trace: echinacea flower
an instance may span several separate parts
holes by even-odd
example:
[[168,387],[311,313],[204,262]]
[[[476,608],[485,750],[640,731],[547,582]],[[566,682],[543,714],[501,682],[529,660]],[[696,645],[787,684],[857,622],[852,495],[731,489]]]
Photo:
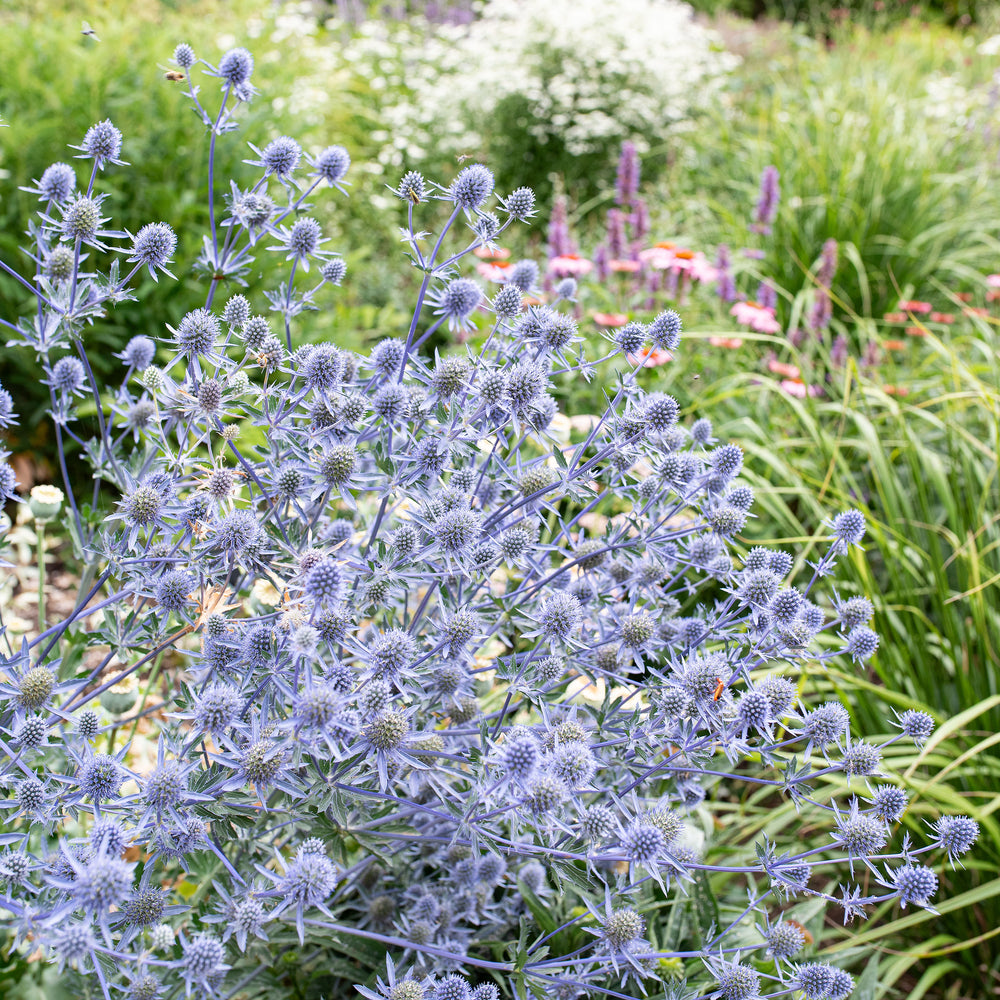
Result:
[[609,328],[615,328],[623,326],[628,322],[628,316],[621,313],[595,313],[592,318],[597,325]]
[[475,256],[482,260],[497,262],[508,259],[511,255],[511,250],[506,248],[496,247],[491,248],[483,246],[479,246],[472,251]]
[[503,261],[492,261],[490,262],[483,262],[476,265],[476,270],[479,275],[485,279],[492,282],[499,283],[503,282],[506,278],[509,269],[511,265]]
[[642,250],[638,255],[641,262],[656,270],[666,270],[671,267],[678,249],[675,244],[667,241],[656,242],[652,247]]
[[822,395],[822,387],[815,385],[807,385],[801,379],[795,378],[796,379],[788,378],[781,381],[780,386],[786,393],[800,399],[809,396],[815,397]]
[[675,252],[673,261],[671,265],[672,269],[685,273],[692,279],[701,282],[714,282],[717,277],[717,270],[707,259],[704,254],[698,251],[679,250]]
[[627,260],[613,259],[608,262],[608,267],[612,272],[621,273],[637,273],[641,268],[641,263],[637,260]]
[[795,365],[772,358],[767,363],[768,370],[772,373],[791,379],[799,379],[801,375],[800,369]]
[[774,310],[765,307],[756,302],[750,301],[736,303],[729,312],[739,324],[745,325],[758,332],[765,333],[777,333],[781,331],[781,325],[775,320]]
[[643,350],[628,355],[627,358],[630,363],[634,365],[639,365],[641,361],[642,367],[647,368],[658,367],[668,363],[673,360],[673,356],[670,352],[657,348],[644,348]]
[[550,272],[560,277],[586,275],[594,268],[591,261],[576,254],[565,254],[560,256],[553,257],[549,262],[548,267]]

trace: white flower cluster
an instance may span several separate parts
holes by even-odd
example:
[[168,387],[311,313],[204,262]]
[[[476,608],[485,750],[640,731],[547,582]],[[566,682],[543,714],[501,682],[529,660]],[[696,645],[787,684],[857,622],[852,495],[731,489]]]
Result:
[[961,82],[957,77],[939,74],[929,77],[925,85],[926,100],[924,104],[924,110],[928,118],[934,119],[946,126],[958,130],[985,126],[995,119],[1000,89],[1000,70],[989,85],[980,84],[970,87]]
[[479,151],[491,127],[491,114],[503,98],[519,96],[530,110],[523,124],[527,135],[543,143],[558,135],[573,156],[615,147],[626,136],[642,148],[641,135],[662,137],[663,129],[685,122],[694,108],[709,100],[738,58],[722,50],[716,35],[694,21],[691,7],[676,0],[515,0],[486,0],[472,25],[429,25],[421,21],[370,20],[353,29],[350,43],[344,44],[345,25],[333,17],[319,27],[309,4],[287,4],[277,14],[251,19],[249,35],[269,39],[274,50],[261,52],[261,63],[286,57],[289,43],[308,72],[299,76],[294,93],[274,106],[275,113],[294,113],[313,125],[321,123],[325,109],[348,89],[350,76],[384,95],[382,128],[373,130],[373,138],[384,143],[378,162],[392,168],[424,158],[429,150],[448,153]]
[[694,107],[708,99],[738,58],[721,50],[716,34],[694,22],[692,8],[675,0],[546,0],[545,4],[518,0],[488,0],[479,18],[468,27],[443,27],[412,55],[406,82],[414,98],[384,109],[391,139],[382,161],[397,167],[427,148],[463,151],[479,149],[489,129],[491,113],[504,98],[519,97],[529,109],[524,124],[529,135],[543,143],[558,135],[573,156],[608,148],[625,137],[660,136],[663,129],[688,117]]

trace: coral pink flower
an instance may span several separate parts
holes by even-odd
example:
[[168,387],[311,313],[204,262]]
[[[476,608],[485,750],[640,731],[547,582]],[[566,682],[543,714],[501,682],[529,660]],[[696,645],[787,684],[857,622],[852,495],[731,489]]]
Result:
[[627,273],[635,273],[639,271],[642,265],[639,261],[629,260],[621,260],[613,259],[608,262],[608,267],[612,272]]
[[886,385],[882,387],[884,392],[889,395],[900,396],[904,396],[908,395],[910,390],[907,387],[891,385]]
[[713,336],[709,338],[709,344],[714,347],[720,347],[730,349],[735,349],[743,346],[743,340],[739,338]]
[[899,309],[919,314],[929,313],[932,309],[931,303],[913,300],[905,300],[900,302]]
[[658,348],[646,348],[639,353],[628,355],[628,361],[634,365],[638,365],[641,361],[643,367],[648,368],[661,366],[672,361],[673,356],[670,352],[662,350]]
[[473,250],[474,255],[483,260],[487,260],[500,261],[505,260],[511,256],[511,250],[497,247],[493,249],[481,246]]
[[484,262],[476,265],[477,273],[484,278],[493,282],[503,282],[506,278],[506,270],[511,266],[508,262],[496,261],[494,262]]
[[789,378],[781,381],[780,386],[788,394],[800,399],[808,396],[817,397],[822,395],[823,391],[821,386],[815,385],[807,385],[800,379],[793,379]]
[[933,312],[930,315],[930,320],[934,322],[938,322],[946,324],[952,324],[955,320],[955,315],[951,313]]
[[884,314],[884,321],[888,323],[902,323],[906,322],[908,318],[906,313],[900,312],[893,312]]
[[652,247],[639,252],[639,259],[653,269],[666,270],[671,268],[675,259],[677,249],[675,244],[667,242],[658,242]]
[[777,333],[781,331],[781,327],[775,318],[774,310],[762,306],[758,303],[749,301],[736,303],[729,312],[739,324],[745,325],[758,332],[767,333]]
[[674,258],[671,267],[678,271],[687,273],[693,280],[705,282],[714,282],[718,274],[717,270],[708,260],[703,253],[684,250],[679,250],[674,253]]
[[988,310],[980,307],[966,307],[962,309],[964,314],[971,317],[986,318],[989,316]]
[[592,271],[593,265],[591,261],[576,254],[565,254],[552,258],[549,262],[549,271],[561,277],[584,275]]
[[921,337],[926,336],[928,332],[924,327],[916,326],[907,326],[904,332],[909,336]]
[[768,362],[768,370],[773,373],[789,379],[800,379],[801,372],[797,366],[788,363],[782,362],[772,358]]
[[619,313],[595,313],[592,317],[597,325],[604,327],[615,328],[623,326],[629,321],[627,315]]
[[906,342],[901,340],[887,340],[883,342],[884,349],[891,351],[901,351],[906,349]]

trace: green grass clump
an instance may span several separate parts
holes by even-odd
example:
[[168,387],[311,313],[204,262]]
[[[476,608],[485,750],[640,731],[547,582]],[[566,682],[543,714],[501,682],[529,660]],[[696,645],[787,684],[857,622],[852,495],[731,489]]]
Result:
[[[1000,185],[996,185],[995,149],[984,132],[993,64],[955,33],[943,28],[906,26],[887,36],[856,32],[829,49],[799,35],[779,32],[780,54],[762,60],[749,45],[743,69],[735,74],[727,102],[671,151],[675,166],[654,202],[655,238],[689,237],[703,247],[725,241],[738,257],[740,247],[761,247],[767,254],[759,269],[791,298],[812,287],[812,274],[825,240],[836,239],[841,248],[841,264],[833,288],[839,311],[879,318],[933,278],[958,292],[973,288],[981,272],[993,270],[1000,251],[995,219],[1000,216]],[[762,169],[772,163],[780,170],[781,204],[772,236],[761,238],[747,233]],[[933,94],[934,81],[943,80],[955,103]],[[786,321],[791,312],[783,306],[778,315]]]

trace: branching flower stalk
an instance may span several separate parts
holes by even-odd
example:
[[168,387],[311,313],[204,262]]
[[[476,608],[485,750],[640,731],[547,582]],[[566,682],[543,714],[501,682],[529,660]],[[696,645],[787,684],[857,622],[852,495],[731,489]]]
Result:
[[[181,44],[173,58],[188,77],[199,68],[220,84],[217,112],[192,82],[188,94],[210,134],[209,221],[197,269],[209,278],[204,306],[127,342],[120,385],[98,386],[87,362],[87,330],[130,292],[139,269],[168,277],[177,239],[166,222],[130,234],[106,229],[95,173],[121,165],[123,138],[109,121],[93,126],[79,148],[91,165],[85,196],[70,165],[54,164],[32,188],[44,207],[29,235],[38,273],[21,283],[35,298],[12,325],[45,369],[85,583],[73,612],[38,635],[18,648],[7,639],[0,665],[0,763],[4,786],[0,905],[21,946],[86,975],[105,998],[233,997],[268,980],[280,955],[353,955],[368,940],[389,954],[385,981],[358,958],[359,992],[370,1000],[494,1000],[501,995],[723,998],[849,996],[851,973],[817,960],[797,920],[807,904],[818,936],[827,903],[854,919],[884,901],[930,908],[939,882],[932,861],[961,859],[979,835],[972,818],[940,816],[923,847],[898,830],[908,801],[884,760],[896,740],[927,741],[934,721],[918,711],[897,716],[898,735],[876,743],[856,737],[840,702],[818,702],[811,678],[831,659],[869,660],[878,649],[871,602],[824,590],[840,559],[864,540],[865,520],[854,510],[832,517],[806,583],[795,585],[791,552],[738,544],[755,497],[739,480],[744,454],[670,396],[643,388],[642,350],[679,351],[682,320],[674,311],[616,329],[594,363],[564,299],[527,307],[522,286],[506,281],[490,300],[464,270],[471,254],[535,213],[528,187],[499,198],[486,165],[465,166],[447,186],[408,172],[393,190],[406,207],[404,247],[419,280],[412,320],[359,356],[333,341],[313,342],[307,320],[348,276],[303,201],[324,186],[342,190],[351,159],[339,145],[310,155],[286,135],[252,151],[250,182],[232,177],[221,200],[215,152],[237,127],[233,107],[254,97],[252,55],[236,48],[210,66]],[[745,791],[801,813],[801,829],[827,835],[796,845],[721,835]],[[81,443],[99,488],[89,520],[74,495],[63,435],[79,437],[75,400],[89,392],[98,410],[98,437]],[[575,437],[560,409],[561,379],[605,378],[607,406]],[[103,703],[126,679],[142,680],[143,701],[110,719]],[[241,279],[258,262],[270,277],[261,304],[250,300]],[[154,755],[134,754],[140,718],[153,721]],[[428,358],[420,347],[445,328],[457,344]],[[156,677],[170,675],[165,714],[155,713]],[[3,497],[18,497],[14,469],[1,465]],[[0,419],[16,421],[12,396],[2,391]],[[135,265],[121,278],[116,253]]]

